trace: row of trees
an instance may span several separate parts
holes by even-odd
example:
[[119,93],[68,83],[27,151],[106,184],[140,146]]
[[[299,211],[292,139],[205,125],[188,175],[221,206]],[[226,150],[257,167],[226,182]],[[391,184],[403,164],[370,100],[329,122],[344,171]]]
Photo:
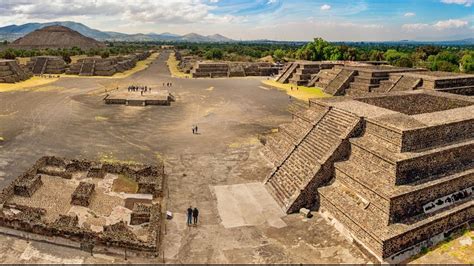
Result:
[[62,56],[67,63],[72,62],[70,57],[79,55],[96,56],[100,56],[103,58],[108,58],[109,56],[124,55],[129,54],[142,49],[147,49],[148,47],[134,45],[130,44],[131,45],[109,45],[107,48],[97,49],[82,50],[81,48],[75,47],[68,49],[31,49],[33,50],[19,49],[7,48],[0,52],[0,58],[9,59],[14,59],[18,57],[50,56]]
[[[474,72],[474,50],[469,47],[465,48],[455,47],[445,47],[428,45],[422,46],[399,46],[401,47],[385,45],[375,49],[369,45],[365,46],[358,46],[338,45],[332,44],[320,38],[318,38],[311,42],[300,48],[294,53],[288,51],[283,57],[307,60],[336,60],[373,61],[386,61],[392,65],[402,67],[421,67],[436,71],[463,72],[470,73]],[[282,58],[282,50],[273,56],[276,58]]]
[[294,43],[286,43],[282,44],[274,43],[242,43],[220,44],[181,44],[177,45],[177,49],[184,49],[188,50],[190,54],[204,58],[214,60],[245,61],[253,61],[270,55],[275,61],[306,60],[316,61],[323,60],[342,60],[365,61],[386,61],[392,65],[402,67],[420,67],[427,68],[434,71],[443,71],[473,73],[474,57],[474,47],[464,46],[456,46],[448,47],[428,45],[386,43],[353,43],[349,44],[341,43],[331,43],[317,37],[313,42],[304,44]]

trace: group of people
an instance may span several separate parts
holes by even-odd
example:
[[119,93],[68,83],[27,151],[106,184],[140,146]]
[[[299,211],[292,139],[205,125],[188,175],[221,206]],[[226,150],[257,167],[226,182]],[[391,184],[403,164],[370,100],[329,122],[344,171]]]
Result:
[[36,75],[42,78],[60,78],[60,75],[55,75],[47,74],[49,75],[43,74],[38,74],[40,75]]
[[189,226],[193,225],[197,225],[198,221],[199,211],[195,206],[194,210],[191,205],[187,210],[187,225]]
[[192,128],[192,133],[194,134],[198,134],[198,126],[197,125],[193,125]]
[[150,94],[152,90],[151,86],[150,88],[146,86],[138,86],[132,85],[128,87],[128,92],[140,92],[142,96],[144,94],[142,93],[150,92]]
[[165,82],[167,83],[163,83],[163,87],[166,87],[164,86],[168,87],[172,87],[173,84],[170,82]]

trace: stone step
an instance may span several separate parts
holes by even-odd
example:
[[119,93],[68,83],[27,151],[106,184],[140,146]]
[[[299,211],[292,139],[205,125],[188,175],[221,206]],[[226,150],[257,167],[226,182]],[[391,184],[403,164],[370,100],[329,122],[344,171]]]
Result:
[[298,67],[298,63],[292,63],[290,67],[277,79],[278,82],[283,83],[287,83],[289,79],[290,79],[294,72],[297,68]]

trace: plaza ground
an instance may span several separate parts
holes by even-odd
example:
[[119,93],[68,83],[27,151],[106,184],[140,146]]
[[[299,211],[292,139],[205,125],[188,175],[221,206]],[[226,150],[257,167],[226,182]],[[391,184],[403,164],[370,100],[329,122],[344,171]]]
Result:
[[[261,145],[258,136],[292,120],[288,111],[289,99],[283,91],[262,87],[261,81],[267,78],[197,79],[172,78],[166,64],[169,54],[164,52],[146,69],[121,78],[63,78],[29,89],[23,88],[0,93],[0,186],[2,187],[31,166],[40,156],[49,155],[110,161],[119,160],[152,164],[161,159],[165,161],[168,176],[166,208],[174,214],[174,218],[165,222],[165,232],[160,257],[155,259],[129,258],[127,262],[178,263],[371,263],[371,258],[366,256],[319,215],[306,219],[297,214],[288,216],[281,212],[261,184],[271,167],[260,154]],[[0,235],[0,263],[103,263],[124,262],[123,256],[98,254],[93,255],[77,250]],[[173,87],[166,87],[177,99],[169,106],[136,107],[104,104],[105,91],[118,87],[124,89],[130,85],[142,85],[158,89],[172,81]],[[185,211],[190,205],[200,208],[200,223],[196,228],[185,225]],[[192,135],[192,125],[199,125],[199,135]],[[420,258],[424,262],[433,262],[429,254]]]

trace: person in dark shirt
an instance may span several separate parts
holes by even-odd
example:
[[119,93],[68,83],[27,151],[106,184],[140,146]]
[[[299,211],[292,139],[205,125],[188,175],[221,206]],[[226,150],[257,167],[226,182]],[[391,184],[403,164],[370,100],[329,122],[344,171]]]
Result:
[[193,214],[194,221],[194,225],[197,225],[198,221],[199,212],[197,208],[195,207],[192,214]]
[[188,226],[192,224],[193,210],[191,206],[187,209],[187,222]]

